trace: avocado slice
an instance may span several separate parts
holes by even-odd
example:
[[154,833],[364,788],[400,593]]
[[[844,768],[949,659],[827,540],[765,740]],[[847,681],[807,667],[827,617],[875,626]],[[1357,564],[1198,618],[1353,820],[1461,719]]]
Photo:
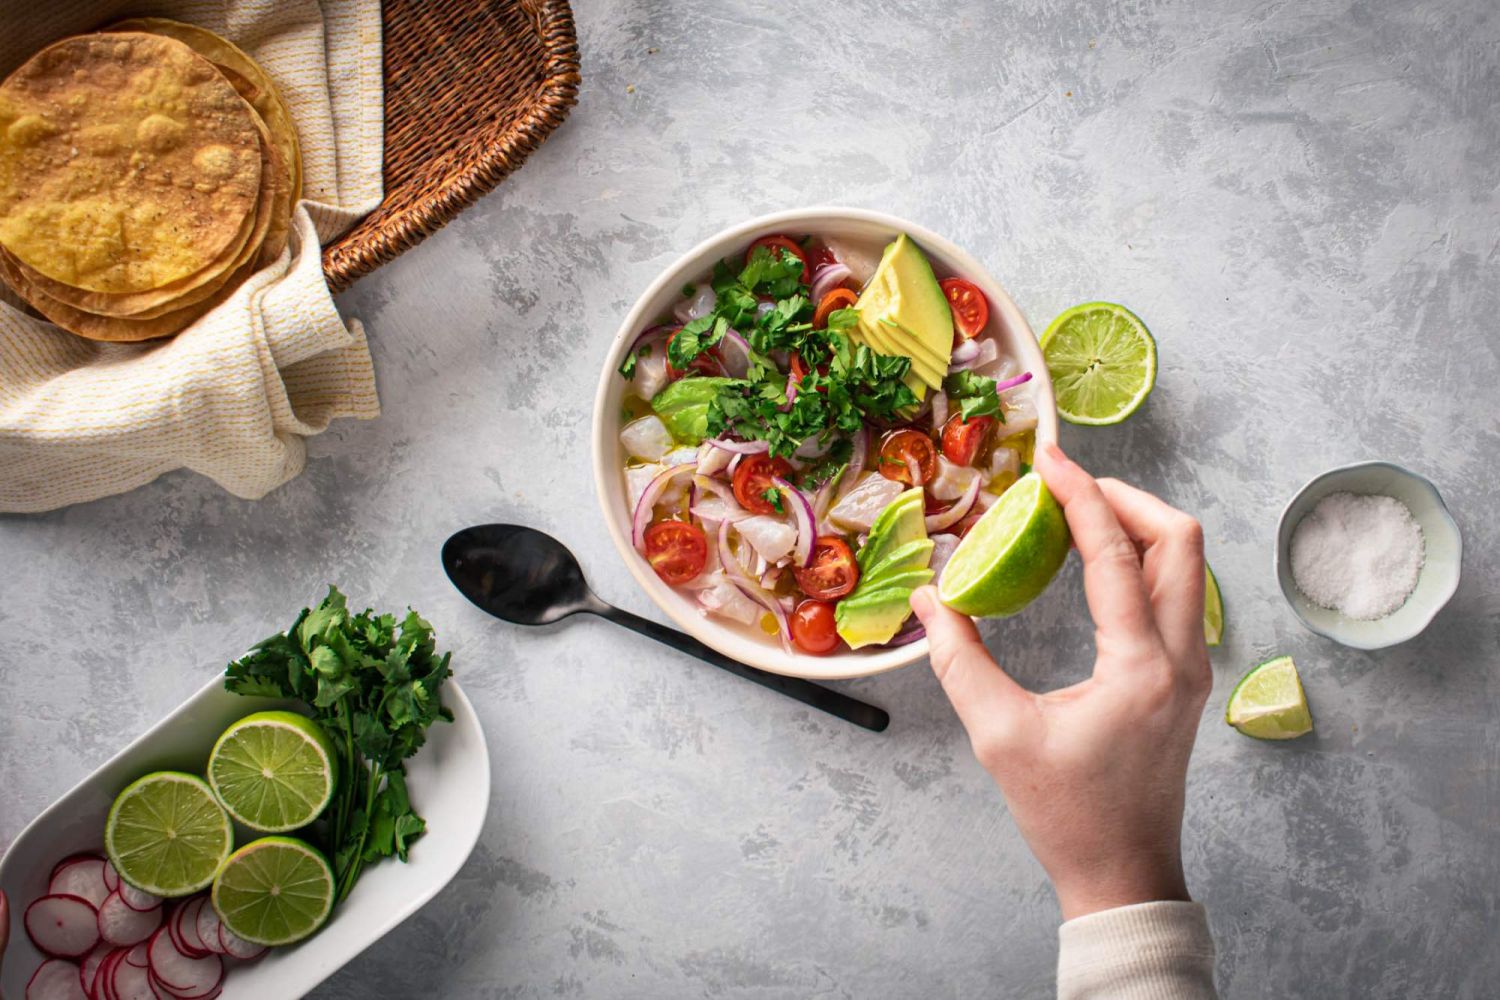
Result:
[[923,352],[912,350],[909,344],[900,342],[897,338],[906,338],[905,334],[899,327],[888,328],[878,324],[869,328],[861,327],[859,332],[864,341],[876,352],[880,354],[906,357],[910,360],[911,368],[928,387],[937,388],[941,383],[941,376]]
[[857,557],[863,575],[854,591],[835,606],[836,630],[851,648],[887,642],[897,633],[911,612],[909,598],[914,588],[931,581],[933,574],[927,568],[934,545],[926,536],[923,491],[918,487],[901,493],[877,516]]
[[953,325],[951,308],[924,253],[904,232],[885,249],[876,271],[855,305],[860,315],[861,333],[868,335],[878,327],[884,326],[890,344],[902,348],[901,353],[927,363],[928,371],[945,372],[951,360]]
[[881,593],[888,590],[905,589],[908,593],[932,581],[934,574],[930,569],[924,567],[887,574],[879,574],[869,578],[867,589],[870,593]]
[[875,584],[895,575],[916,569],[924,568],[929,565],[934,544],[930,538],[923,538],[892,549],[875,565],[870,566],[863,574],[863,579]]
[[910,591],[895,591],[884,594],[879,602],[856,603],[853,598],[846,598],[835,606],[836,631],[852,649],[887,642],[895,636],[911,611],[909,603]]
[[707,434],[707,413],[709,404],[732,379],[702,376],[688,376],[672,383],[651,399],[651,407],[680,445],[698,445]]
[[926,537],[924,502],[922,489],[913,488],[898,495],[876,518],[869,531],[865,545],[859,551],[857,560],[862,572],[875,565],[888,553],[900,546]]

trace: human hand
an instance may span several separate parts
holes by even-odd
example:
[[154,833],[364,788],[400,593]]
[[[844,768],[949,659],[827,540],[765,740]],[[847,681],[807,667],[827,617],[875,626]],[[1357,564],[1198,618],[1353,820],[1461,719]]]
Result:
[[940,604],[935,587],[918,589],[911,602],[928,633],[932,667],[969,735],[976,757],[996,781],[1024,838],[1052,880],[1065,921],[1108,908],[1149,901],[1189,899],[1179,853],[1186,771],[1201,713],[1212,683],[1202,623],[1205,580],[1201,529],[1196,520],[1146,493],[1111,478],[1096,481],[1053,444],[1038,451],[1036,467],[1063,509],[1083,562],[1086,599],[1095,624],[1096,662],[1090,679],[1044,695],[1026,692],[999,667],[983,645],[972,620]]

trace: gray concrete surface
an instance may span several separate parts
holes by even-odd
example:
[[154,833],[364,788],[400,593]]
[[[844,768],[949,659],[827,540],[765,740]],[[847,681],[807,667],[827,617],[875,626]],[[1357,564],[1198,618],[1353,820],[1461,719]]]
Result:
[[[1488,997],[1500,991],[1500,588],[1494,489],[1500,456],[1497,258],[1500,245],[1500,16],[1491,0],[927,3],[868,0],[820,4],[584,0],[576,5],[587,82],[574,116],[517,175],[446,230],[358,286],[341,303],[370,326],[386,415],[315,439],[307,473],[260,503],[238,502],[190,473],[51,516],[0,519],[1,847],[51,799],[333,581],[363,603],[418,607],[435,622],[488,729],[494,790],[484,839],[449,889],[315,993],[320,997],[1046,997],[1052,993],[1057,911],[1050,892],[925,666],[847,686],[893,711],[885,736],[855,732],[593,620],[525,634],[482,617],[449,588],[436,561],[441,539],[466,523],[508,519],[542,526],[575,546],[604,597],[651,614],[613,552],[595,507],[585,450],[591,398],[604,347],[636,293],[683,248],[726,223],[785,206],[832,201],[901,213],[947,234],[986,261],[1039,328],[1065,306],[1101,296],[1131,304],[1160,338],[1161,374],[1151,403],[1123,427],[1064,431],[1064,445],[1096,471],[1130,479],[1201,515],[1228,604],[1229,626],[1192,773],[1184,844],[1192,889],[1211,909],[1222,993],[1231,997]],[[1298,484],[1329,465],[1365,457],[1402,461],[1437,481],[1466,532],[1464,585],[1424,637],[1386,652],[1354,653],[1306,633],[1283,605],[1269,567],[1276,512]],[[1091,638],[1074,566],[1022,617],[986,628],[993,651],[1029,686],[1060,687],[1089,670]],[[1217,721],[1230,686],[1248,666],[1279,651],[1301,663],[1318,733],[1293,745],[1256,745]]]

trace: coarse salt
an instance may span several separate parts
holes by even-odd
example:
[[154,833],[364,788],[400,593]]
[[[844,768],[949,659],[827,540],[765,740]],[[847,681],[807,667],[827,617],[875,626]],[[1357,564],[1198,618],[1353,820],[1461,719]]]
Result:
[[1311,602],[1357,620],[1375,620],[1390,614],[1403,605],[1416,586],[1424,560],[1424,533],[1404,504],[1389,496],[1337,492],[1324,497],[1296,526],[1290,542],[1291,569],[1296,586]]

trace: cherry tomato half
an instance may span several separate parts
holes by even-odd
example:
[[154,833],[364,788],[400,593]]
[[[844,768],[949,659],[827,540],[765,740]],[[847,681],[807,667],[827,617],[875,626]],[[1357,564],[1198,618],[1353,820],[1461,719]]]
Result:
[[808,252],[808,264],[811,271],[815,274],[820,268],[837,263],[837,258],[831,248],[825,246],[816,246]]
[[792,471],[790,463],[784,458],[772,458],[765,454],[743,456],[733,476],[733,491],[738,502],[754,514],[772,514],[776,508],[763,494],[773,487],[772,478],[783,477]]
[[986,298],[977,286],[965,279],[953,277],[942,280],[940,285],[951,306],[955,328],[955,344],[974,338],[982,331],[988,322],[989,308]]
[[644,534],[646,558],[660,578],[669,585],[676,586],[689,582],[702,573],[707,561],[707,541],[703,530],[695,525],[679,521],[660,521],[649,525]]
[[942,454],[952,463],[963,466],[972,465],[994,420],[993,416],[978,416],[965,421],[960,413],[950,418],[943,428],[941,438]]
[[843,597],[853,591],[859,579],[859,572],[853,551],[843,539],[831,536],[821,536],[816,542],[809,564],[805,567],[794,567],[793,571],[799,587],[808,596],[819,600],[830,601]]
[[837,287],[825,294],[816,308],[813,320],[813,328],[820,329],[826,327],[829,315],[834,311],[854,306],[858,299],[858,295],[853,291],[844,287]]
[[841,641],[836,629],[835,609],[831,602],[816,600],[805,600],[797,607],[790,617],[790,627],[791,637],[796,646],[804,652],[815,655],[825,655],[836,649]]
[[[891,432],[883,441],[880,450],[879,472],[886,478],[910,486],[921,486],[931,481],[937,473],[937,456],[932,440],[925,434],[919,431],[907,429]],[[913,465],[920,477],[919,482],[913,480]]]
[[[691,363],[689,371],[699,374],[713,376],[720,376],[724,374],[724,370],[716,355],[716,348],[711,348],[698,355]],[[685,376],[687,372],[673,367],[669,360],[667,366],[668,379],[675,381]],[[670,348],[671,344],[681,332],[680,328],[668,338],[667,345],[668,357],[670,357]]]
[[773,235],[760,238],[753,242],[747,250],[745,259],[748,263],[756,247],[764,246],[779,257],[782,250],[789,251],[804,263],[800,280],[804,284],[809,284],[811,279],[811,268],[806,254],[796,242],[784,235]]

